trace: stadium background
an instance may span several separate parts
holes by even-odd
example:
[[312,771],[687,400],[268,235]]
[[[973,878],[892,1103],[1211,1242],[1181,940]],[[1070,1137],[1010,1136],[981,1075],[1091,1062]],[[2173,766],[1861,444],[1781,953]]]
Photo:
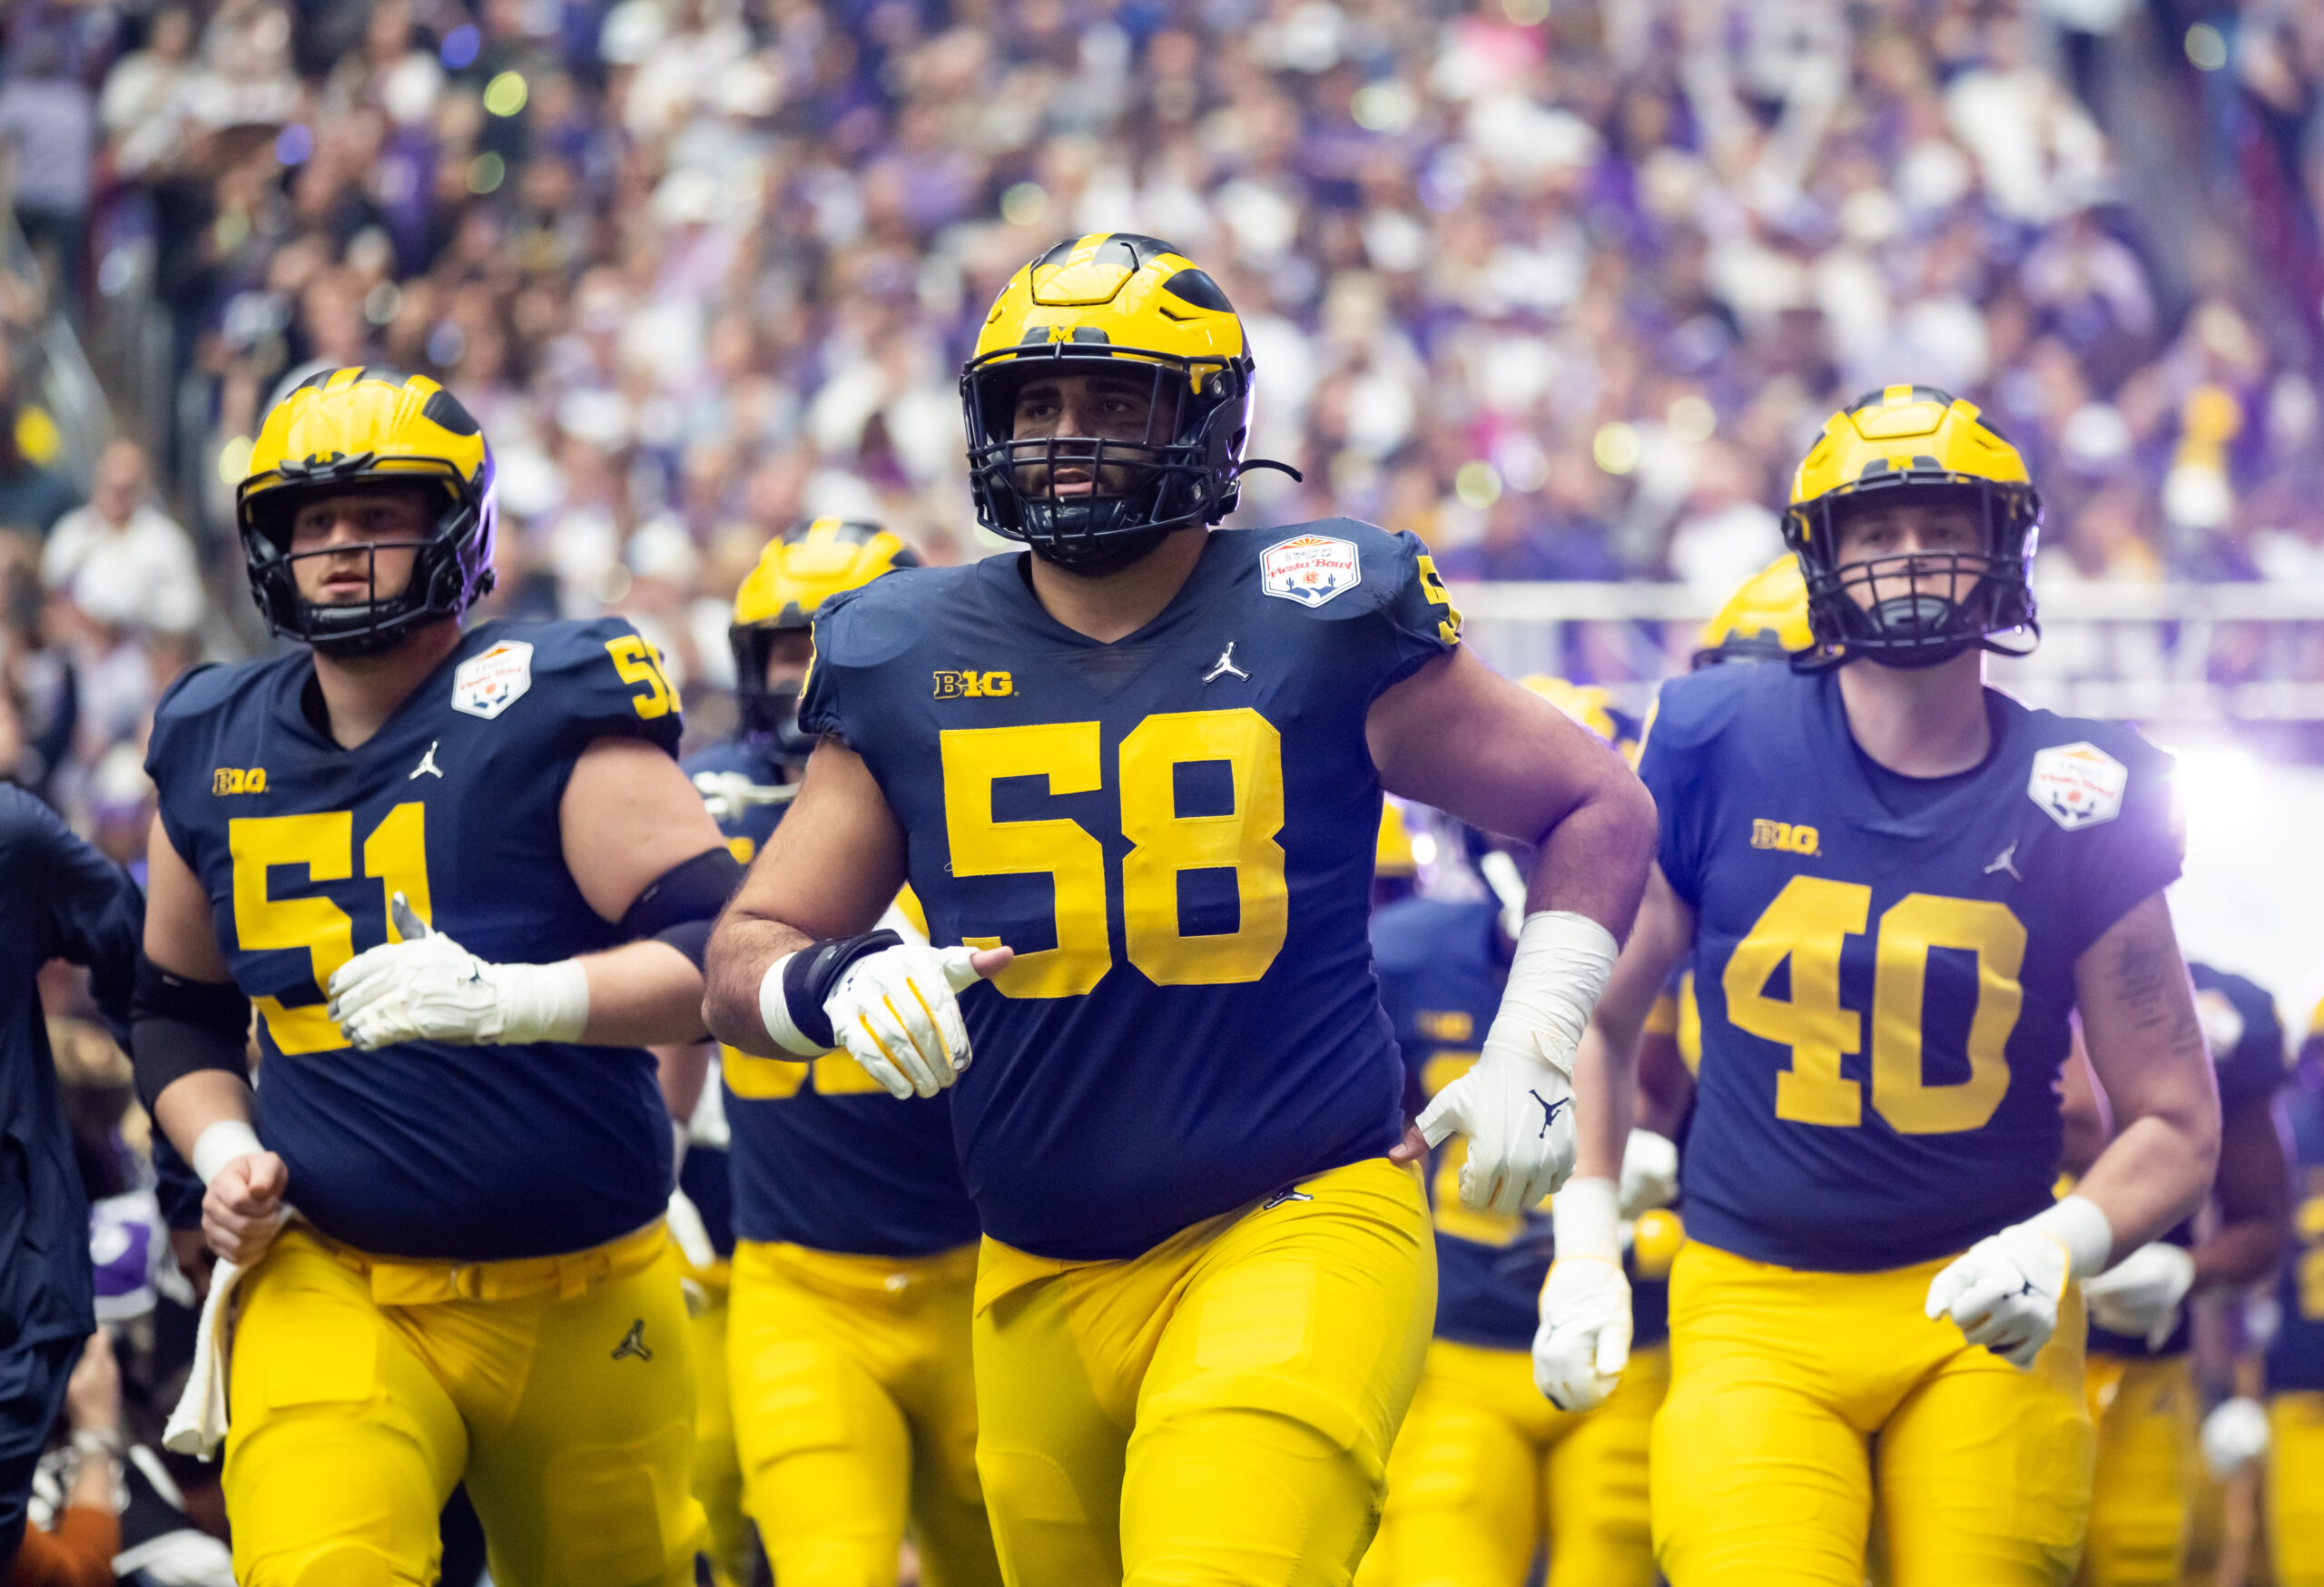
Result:
[[[0,134],[15,222],[0,241],[0,763],[124,854],[143,833],[142,737],[158,688],[190,658],[262,646],[231,535],[231,489],[271,395],[317,366],[372,360],[437,374],[481,417],[501,458],[500,612],[630,616],[681,676],[697,742],[726,725],[726,599],[765,537],[811,513],[881,518],[940,560],[985,551],[966,511],[954,375],[982,305],[1011,269],[1061,233],[1126,228],[1170,237],[1209,265],[1245,315],[1262,373],[1256,453],[1297,463],[1307,482],[1254,477],[1240,525],[1347,513],[1423,535],[1499,664],[1606,684],[1633,705],[1685,653],[1692,619],[1774,551],[1787,468],[1842,397],[1905,376],[1969,395],[2025,450],[2050,505],[2038,575],[2049,639],[2034,663],[1996,668],[2038,705],[2134,718],[2185,750],[2203,800],[2186,901],[2191,946],[2266,977],[2294,1010],[2324,991],[2324,941],[2274,878],[2324,823],[2324,263],[2317,207],[2324,184],[2324,11],[2290,0],[358,0],[16,1],[0,38]],[[116,524],[137,496],[141,452],[155,489],[132,536],[63,514],[94,490]]]

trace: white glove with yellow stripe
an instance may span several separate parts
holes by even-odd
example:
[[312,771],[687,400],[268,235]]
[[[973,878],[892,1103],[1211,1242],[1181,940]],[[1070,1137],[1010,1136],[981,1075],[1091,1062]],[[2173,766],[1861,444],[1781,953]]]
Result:
[[1630,1288],[1622,1267],[1615,1183],[1605,1178],[1573,1178],[1558,1192],[1551,1206],[1555,1235],[1555,1256],[1540,1297],[1540,1323],[1531,1350],[1537,1387],[1561,1410],[1571,1412],[1593,1408],[1612,1393],[1627,1363],[1633,1327]]
[[2086,1198],[2068,1196],[2034,1217],[1985,1237],[1934,1276],[1925,1301],[1925,1313],[1931,1320],[1950,1316],[1972,1345],[1981,1345],[2022,1368],[2029,1366],[2056,1328],[2058,1307],[2070,1280],[2099,1272],[2112,1249],[2112,1231],[2102,1210]]

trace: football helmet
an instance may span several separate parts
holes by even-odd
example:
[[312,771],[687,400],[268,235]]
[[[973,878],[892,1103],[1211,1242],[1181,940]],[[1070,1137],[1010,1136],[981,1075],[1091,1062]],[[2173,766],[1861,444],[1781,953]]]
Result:
[[[2037,542],[2043,508],[2020,453],[1969,404],[1932,388],[1897,384],[1866,395],[1831,418],[1795,475],[1783,531],[1804,572],[1812,634],[1819,646],[1845,646],[1828,653],[1828,665],[1863,658],[1905,669],[1936,665],[1974,646],[2009,656],[2028,653],[2040,637],[2028,570]],[[1952,499],[1969,504],[1982,521],[1984,539],[1981,552],[1916,552],[1840,564],[1835,529],[1849,508],[1876,498],[1885,503]],[[1852,596],[1860,586],[1878,597],[1867,608]],[[2024,634],[2023,644],[1996,644],[1995,634]],[[1954,596],[1963,576],[1975,579],[1964,598]]]
[[[331,654],[359,654],[389,648],[414,628],[460,614],[494,586],[495,462],[478,423],[451,393],[429,378],[375,368],[350,367],[322,371],[298,385],[266,415],[236,498],[237,520],[253,594],[272,631]],[[307,557],[360,550],[375,561],[383,542],[361,542],[324,552],[291,553],[290,528],[300,506],[319,497],[415,487],[428,493],[434,508],[433,530],[418,547],[409,579],[401,590],[382,593],[374,583],[368,601],[336,606],[308,602],[299,593],[293,565]]]
[[1787,552],[1744,582],[1703,628],[1690,663],[1694,670],[1730,662],[1782,660],[1810,656],[1817,649],[1809,615],[1807,586],[1797,557]]
[[[1094,574],[1128,566],[1176,528],[1216,523],[1237,506],[1240,475],[1249,468],[1286,466],[1243,458],[1250,425],[1254,364],[1240,321],[1220,286],[1170,243],[1132,232],[1096,233],[1062,241],[1015,273],[992,306],[960,378],[971,486],[979,523],[1062,567]],[[1060,436],[1019,439],[1014,432],[1019,391],[1034,379],[1062,375],[1107,375],[1144,385],[1149,402],[1143,439]],[[1087,470],[1092,484],[1088,494],[1060,494],[1056,482],[1059,467]]]
[[744,737],[757,747],[789,764],[803,763],[813,748],[813,737],[801,733],[796,721],[802,685],[794,683],[768,687],[766,669],[776,635],[810,630],[814,612],[831,596],[868,585],[896,567],[920,566],[920,559],[900,537],[879,524],[824,517],[801,525],[771,541],[737,591],[729,637],[736,669],[735,688]]

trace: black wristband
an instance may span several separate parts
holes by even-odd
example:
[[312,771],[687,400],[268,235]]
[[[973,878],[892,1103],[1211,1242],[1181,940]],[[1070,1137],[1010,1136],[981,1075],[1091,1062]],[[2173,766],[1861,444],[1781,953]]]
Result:
[[785,1005],[792,1021],[803,1038],[827,1050],[837,1044],[835,1035],[823,1004],[846,971],[859,961],[903,942],[895,931],[883,929],[848,938],[822,940],[794,952],[786,962],[783,984]]

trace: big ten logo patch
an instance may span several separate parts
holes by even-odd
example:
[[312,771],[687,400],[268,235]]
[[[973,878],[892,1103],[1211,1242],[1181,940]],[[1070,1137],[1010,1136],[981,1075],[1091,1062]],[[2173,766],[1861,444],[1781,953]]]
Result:
[[213,770],[212,794],[221,795],[265,793],[267,786],[267,773],[263,767],[245,768],[219,767]]
[[1806,856],[1815,856],[1819,851],[1819,832],[1816,827],[1766,819],[1755,819],[1752,823],[1751,846],[1756,849],[1771,850]]
[[1008,697],[1014,693],[1012,675],[1009,671],[938,670],[933,672],[934,697],[940,699],[964,697]]

